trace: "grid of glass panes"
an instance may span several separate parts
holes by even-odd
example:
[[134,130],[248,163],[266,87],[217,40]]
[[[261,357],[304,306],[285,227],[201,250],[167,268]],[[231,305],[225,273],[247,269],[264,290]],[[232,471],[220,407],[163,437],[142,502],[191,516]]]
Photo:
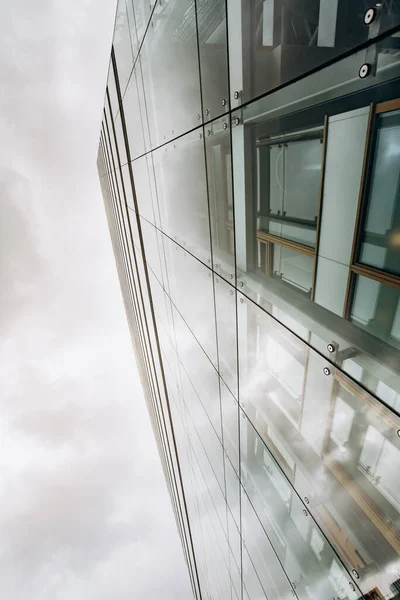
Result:
[[[356,252],[358,262],[396,276],[397,112],[379,114],[371,135],[373,105],[399,98],[397,43],[400,14],[397,4],[384,2],[374,7],[371,23],[363,22],[367,7],[363,1],[345,2],[267,0],[259,1],[159,0],[151,7],[140,0],[119,1],[114,41],[115,71],[111,67],[108,84],[109,153],[119,157],[103,177],[126,194],[125,212],[138,258],[137,279],[150,281],[151,299],[143,298],[145,316],[154,308],[163,372],[153,376],[165,380],[188,514],[201,598],[278,599],[395,598],[400,584],[399,535],[400,488],[394,472],[400,465],[400,446],[397,289],[392,280],[378,281],[354,269]],[[357,206],[366,176],[365,157],[372,139],[374,144],[372,185],[360,252],[354,245],[362,213]],[[375,79],[356,79],[362,63],[370,64]],[[386,31],[388,36],[375,45],[373,39]],[[353,48],[354,52],[340,61],[340,55]],[[375,309],[385,302],[385,311]]]

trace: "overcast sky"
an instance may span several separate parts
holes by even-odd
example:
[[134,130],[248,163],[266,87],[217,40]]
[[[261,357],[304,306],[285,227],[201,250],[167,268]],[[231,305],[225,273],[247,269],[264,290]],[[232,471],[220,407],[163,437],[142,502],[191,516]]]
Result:
[[0,6],[0,329],[0,597],[9,600],[185,600],[191,597],[187,572],[136,370],[96,171],[96,157],[116,0],[13,0]]

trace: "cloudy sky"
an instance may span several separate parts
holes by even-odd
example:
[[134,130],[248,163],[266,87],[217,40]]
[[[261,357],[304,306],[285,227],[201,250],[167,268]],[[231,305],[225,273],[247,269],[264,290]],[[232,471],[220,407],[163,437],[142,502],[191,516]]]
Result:
[[183,556],[134,362],[96,170],[96,155],[116,0],[15,0],[1,3],[0,12],[0,353],[0,597],[12,600],[159,600],[186,600],[191,594]]

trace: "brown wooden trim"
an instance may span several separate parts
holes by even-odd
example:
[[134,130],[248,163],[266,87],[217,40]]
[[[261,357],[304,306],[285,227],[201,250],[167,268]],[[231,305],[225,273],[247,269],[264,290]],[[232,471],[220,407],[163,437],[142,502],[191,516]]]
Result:
[[377,104],[375,108],[375,113],[378,114],[389,112],[395,110],[400,109],[400,98],[399,98],[397,99],[396,99],[380,103]]
[[314,264],[314,268],[312,285],[311,296],[311,300],[314,301],[316,284],[318,256],[320,233],[323,199],[324,187],[324,183],[326,160],[327,143],[328,129],[328,116],[325,114],[324,121],[323,137],[322,160],[320,182],[320,187],[318,207],[315,250],[316,259]]
[[265,243],[269,242],[273,243],[289,248],[293,250],[309,256],[315,257],[315,248],[312,248],[275,235],[258,230],[257,233],[257,240]]
[[342,315],[344,319],[348,320],[350,318],[351,306],[351,302],[353,295],[354,279],[354,275],[350,267],[348,270],[348,275],[346,287],[345,299],[343,311]]
[[400,289],[400,276],[395,275],[372,267],[357,263],[351,266],[351,271],[359,275],[364,276],[377,281],[383,284],[388,285],[397,289]]

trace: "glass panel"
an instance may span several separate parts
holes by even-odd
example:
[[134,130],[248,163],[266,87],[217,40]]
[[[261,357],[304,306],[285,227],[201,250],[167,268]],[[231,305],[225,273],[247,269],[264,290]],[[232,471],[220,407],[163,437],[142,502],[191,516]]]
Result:
[[208,206],[204,152],[204,144],[197,131],[188,134],[160,148],[152,153],[154,161],[155,173],[162,230],[206,264],[211,265],[209,215]]
[[195,3],[188,0],[178,0],[174,2],[162,2],[158,0],[141,51],[144,84],[150,128],[152,149],[200,124],[198,117],[201,113],[200,84],[197,43]]
[[156,228],[144,219],[140,219],[140,223],[143,239],[145,251],[145,257],[146,261],[151,268],[158,280],[161,282],[163,281],[163,276],[161,268],[160,251],[160,245],[159,236],[163,235],[157,231]]
[[[240,399],[247,417],[267,447],[268,455],[264,455],[251,429],[246,433],[241,431],[241,446],[244,457],[256,455],[266,466],[268,477],[273,478],[277,501],[289,503],[290,484],[304,501],[309,511],[350,572],[355,570],[360,588],[365,593],[377,587],[384,598],[394,598],[394,584],[400,575],[399,514],[400,509],[398,479],[395,475],[400,465],[400,419],[347,377],[250,301],[238,304],[238,330]],[[323,554],[320,534],[303,529],[314,554]],[[261,495],[265,500],[266,494],[261,490]]]
[[211,2],[207,0],[198,0],[196,4],[197,8],[197,20],[199,44],[203,102],[205,113],[205,120],[214,119],[228,110],[229,106],[227,50],[226,27],[226,13],[225,0],[215,0]]
[[132,160],[149,150],[149,137],[144,96],[141,66],[140,60],[138,60],[127,87],[126,92],[123,98],[123,106],[129,143],[130,155]]
[[315,247],[320,187],[322,156],[322,131],[318,129],[295,134],[291,136],[287,135],[283,136],[277,142],[273,137],[266,141],[261,141],[258,150],[258,172],[259,199],[257,209],[258,229],[311,247]]
[[149,22],[150,16],[154,6],[155,5],[147,0],[125,0],[129,3],[132,1],[135,20],[137,37],[139,45],[145,34],[145,32]]
[[400,124],[400,111],[398,110],[377,116],[375,130],[374,157],[365,225],[362,235],[362,244],[360,254],[360,261],[365,264],[373,266],[383,270],[400,274],[400,207],[399,194]]
[[132,168],[134,180],[136,196],[138,205],[139,214],[148,221],[156,225],[158,224],[158,209],[155,188],[155,183],[154,172],[152,166],[152,159],[151,155],[145,155],[132,161]]
[[[375,394],[384,394],[387,386],[396,397],[400,390],[400,365],[396,340],[397,330],[397,299],[391,293],[389,317],[384,325],[385,335],[377,333],[372,336],[352,318],[345,320],[348,286],[354,235],[358,225],[358,207],[371,104],[394,100],[400,96],[398,57],[384,49],[397,42],[395,35],[339,61],[258,100],[233,113],[231,130],[234,194],[236,265],[237,285],[242,292],[318,351],[349,373]],[[367,61],[374,65],[376,76],[362,79],[356,76],[361,65]],[[365,297],[372,319],[375,294],[370,283],[370,297]],[[379,222],[375,212],[370,223]],[[367,330],[372,334],[374,329],[371,322]],[[385,129],[378,119],[378,130]],[[367,317],[361,314],[358,323]],[[397,110],[391,115],[397,119]]]
[[207,125],[205,139],[207,167],[207,176],[211,223],[211,230],[214,270],[227,280],[233,282],[235,269],[234,262],[234,232],[232,186],[231,147],[229,120],[224,117]]
[[[276,555],[282,569],[292,583],[298,598],[306,600],[310,598],[359,598],[358,594],[352,593],[349,584],[350,577],[343,568],[328,542],[311,517],[308,511],[294,491],[289,481],[248,420],[241,419],[242,437],[247,441],[242,455],[244,476],[243,483],[248,498]],[[332,578],[332,568],[336,574]],[[279,445],[280,451],[283,445]]]
[[360,276],[355,276],[355,286],[350,318],[355,324],[398,349],[400,348],[400,310],[399,306],[400,294],[400,290],[396,288],[366,277]]
[[121,92],[121,96],[123,96],[131,71],[132,71],[134,58],[133,53],[129,23],[128,17],[128,13],[125,0],[119,0],[117,10],[114,33],[113,44],[117,66],[119,83]]
[[282,246],[278,244],[270,244],[272,256],[271,256],[273,276],[301,291],[309,295],[311,294],[313,282],[313,276],[315,260],[313,256],[299,252],[290,248]]
[[123,165],[127,163],[127,159],[125,141],[122,128],[121,120],[121,116],[119,113],[115,120],[115,128],[117,139],[118,148],[120,159],[120,164]]
[[[232,102],[235,106],[280,86],[317,68],[346,52],[400,24],[400,9],[397,3],[393,2],[366,3],[362,0],[343,2],[339,0],[253,0],[244,3],[239,0],[228,0],[228,20]],[[374,12],[372,19],[367,26],[364,21],[364,16],[371,7]]]
[[221,405],[222,415],[223,439],[224,447],[230,461],[237,474],[239,474],[239,426],[238,422],[239,412],[238,403],[227,387],[221,379],[220,382]]
[[110,97],[111,109],[114,118],[119,111],[119,107],[116,88],[113,67],[112,62],[110,62],[109,68],[107,86]]
[[236,306],[235,289],[218,276],[214,275],[215,289],[215,301],[218,341],[219,369],[220,375],[232,393],[237,399],[237,344],[236,321]]

